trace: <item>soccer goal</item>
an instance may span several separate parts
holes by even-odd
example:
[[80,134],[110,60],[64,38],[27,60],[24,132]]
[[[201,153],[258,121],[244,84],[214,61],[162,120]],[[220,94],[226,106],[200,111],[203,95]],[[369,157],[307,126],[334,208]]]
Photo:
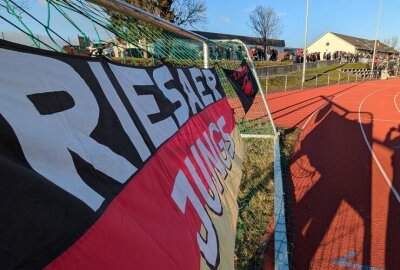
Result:
[[[0,39],[46,50],[82,56],[102,56],[124,65],[145,66],[169,65],[175,67],[191,67],[212,68],[216,70],[224,91],[235,114],[236,121],[243,139],[252,141],[253,146],[263,144],[269,149],[270,157],[261,157],[271,159],[274,195],[272,200],[274,225],[266,226],[267,221],[260,217],[267,215],[262,208],[264,203],[271,203],[271,198],[259,196],[260,192],[271,187],[260,179],[256,184],[249,181],[242,183],[239,199],[239,213],[235,251],[237,259],[236,267],[242,269],[249,266],[245,261],[252,257],[257,262],[253,264],[254,269],[260,266],[268,248],[272,248],[274,252],[273,259],[276,269],[288,269],[290,265],[288,255],[288,242],[286,229],[285,202],[281,166],[279,133],[275,125],[269,109],[265,90],[260,83],[246,45],[240,40],[211,40],[173,24],[120,0],[55,0],[22,2],[14,0],[0,0]],[[256,79],[259,91],[250,110],[245,114],[237,95],[222,69],[236,70],[243,60],[247,61]],[[273,242],[265,237],[267,231],[274,232]],[[261,206],[258,210],[254,204]]]

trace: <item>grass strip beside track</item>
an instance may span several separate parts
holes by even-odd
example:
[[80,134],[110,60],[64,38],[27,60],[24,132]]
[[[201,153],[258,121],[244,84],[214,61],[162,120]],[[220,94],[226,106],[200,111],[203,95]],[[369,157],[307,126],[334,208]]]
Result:
[[[269,241],[270,237],[267,233],[272,225],[274,198],[273,187],[274,189],[274,177],[273,173],[274,167],[274,139],[266,139],[246,138],[244,140],[247,145],[247,154],[243,164],[243,175],[238,198],[239,212],[235,252],[236,262],[236,269],[257,269],[262,265],[265,248],[273,245],[273,241]],[[283,139],[284,143],[281,149],[283,153],[282,159],[286,161],[294,150],[300,131],[298,128],[289,132],[284,132]],[[289,166],[282,166],[283,174],[289,173]]]

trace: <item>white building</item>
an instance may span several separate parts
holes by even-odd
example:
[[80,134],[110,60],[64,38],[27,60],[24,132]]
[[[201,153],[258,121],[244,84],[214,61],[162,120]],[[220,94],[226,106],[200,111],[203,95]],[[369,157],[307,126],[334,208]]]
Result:
[[[336,52],[341,52],[350,53],[354,54],[359,53],[366,55],[372,55],[374,47],[374,40],[369,40],[361,38],[349,36],[341,34],[330,32],[326,32],[311,43],[307,48],[307,53],[324,53],[328,54],[329,53],[333,54]],[[388,55],[399,54],[399,52],[383,43],[379,41],[377,43],[377,53],[381,55]]]

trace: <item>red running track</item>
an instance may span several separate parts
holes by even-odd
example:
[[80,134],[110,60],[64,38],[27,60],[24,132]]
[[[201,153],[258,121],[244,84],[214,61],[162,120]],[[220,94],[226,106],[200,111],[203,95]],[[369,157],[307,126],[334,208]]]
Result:
[[380,269],[395,270],[400,269],[400,195],[400,149],[400,79],[393,79],[385,81],[378,81],[272,94],[268,94],[268,102],[277,126],[296,126],[303,129],[291,163],[291,182],[294,192],[292,207],[294,218],[294,236],[293,269],[366,269],[376,270]]

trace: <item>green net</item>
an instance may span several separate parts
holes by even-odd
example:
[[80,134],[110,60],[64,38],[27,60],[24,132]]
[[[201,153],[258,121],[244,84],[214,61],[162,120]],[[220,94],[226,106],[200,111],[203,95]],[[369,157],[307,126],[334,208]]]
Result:
[[216,68],[218,74],[226,94],[236,115],[237,121],[241,134],[246,135],[275,135],[275,128],[269,117],[267,109],[262,96],[265,92],[261,84],[259,85],[260,89],[250,110],[245,114],[235,92],[234,88],[225,75],[222,69],[228,69],[233,70],[238,68],[244,58],[248,63],[250,67],[254,64],[249,59],[245,44],[237,40],[209,40],[210,61],[210,65]]
[[271,239],[273,224],[272,225],[274,206],[274,170],[273,172],[274,156],[273,152],[274,146],[274,139],[245,138],[247,146],[247,153],[242,168],[244,173],[241,184],[238,198],[239,214],[237,226],[236,248],[236,269],[261,269],[265,261],[269,259],[273,259],[273,252],[268,253],[267,248],[272,247],[273,243]]
[[[274,175],[273,171],[274,157],[274,140],[275,128],[268,114],[266,103],[262,96],[265,89],[261,88],[249,112],[245,114],[235,91],[225,75],[222,69],[237,69],[244,58],[252,66],[245,44],[237,40],[208,40],[194,39],[177,33],[156,23],[152,23],[113,9],[105,4],[107,8],[82,0],[60,0],[36,1],[30,6],[24,6],[13,0],[0,0],[0,21],[1,33],[0,38],[43,49],[78,55],[93,56],[102,55],[114,61],[135,66],[151,66],[161,64],[183,67],[193,66],[204,67],[207,60],[209,67],[215,68],[230,104],[234,111],[240,132],[248,144],[248,153],[243,169],[244,173],[238,200],[239,210],[236,245],[236,269],[258,269],[264,264],[265,257],[274,258],[266,253],[268,247],[273,248],[268,231],[272,228]],[[5,24],[24,37],[18,39],[5,30]],[[204,49],[208,50],[208,56],[204,53]]]
[[[1,0],[6,11],[0,14],[0,18],[4,20],[29,38],[32,46],[62,52],[87,55],[96,53],[100,53],[116,61],[136,65],[152,65],[164,62],[174,65],[189,66],[198,65],[203,62],[201,52],[202,44],[197,41],[181,37],[164,29],[121,15],[85,1],[68,1],[54,0],[44,2],[46,12],[41,11],[33,14],[32,10],[21,6],[13,0]],[[66,37],[64,33],[75,35],[81,39],[80,44],[72,44],[71,39]],[[42,38],[33,32],[42,32],[46,38]],[[44,7],[34,7],[35,11],[39,9]],[[90,46],[81,46],[85,44]]]
[[[130,16],[126,14],[110,10],[86,1],[78,0],[65,1],[61,0],[53,0],[34,2],[32,7],[20,5],[16,0],[0,0],[4,8],[0,14],[0,19],[6,22],[23,34],[30,45],[39,48],[74,54],[87,55],[97,55],[101,54],[113,60],[121,63],[141,66],[156,65],[164,63],[179,67],[192,66],[204,67],[204,45],[209,52],[208,62],[210,67],[215,67],[218,73],[227,96],[231,99],[231,104],[235,110],[241,133],[246,134],[274,134],[274,129],[269,120],[267,112],[260,93],[256,99],[252,109],[245,115],[230,83],[221,69],[236,69],[244,58],[248,59],[248,55],[244,44],[238,41],[229,41],[207,40],[207,46],[200,41],[180,35],[160,26]],[[3,39],[7,39],[7,34],[2,33]]]
[[[164,63],[179,67],[192,66],[204,67],[204,45],[201,41],[185,37],[160,26],[94,4],[83,0],[52,0],[37,2],[25,7],[14,0],[0,0],[4,9],[0,14],[0,18],[25,35],[31,46],[61,52],[84,55],[96,55],[101,54],[117,62],[140,66],[156,65]],[[221,69],[236,69],[243,59],[248,59],[248,55],[244,44],[239,41],[228,41],[208,40],[206,45],[209,52],[208,62],[210,67],[215,67],[218,73],[227,96],[231,99],[231,104],[235,110],[241,134],[274,134],[274,129],[269,118],[260,92],[251,110],[245,115],[230,83]],[[3,33],[3,39],[7,39],[7,35]]]

